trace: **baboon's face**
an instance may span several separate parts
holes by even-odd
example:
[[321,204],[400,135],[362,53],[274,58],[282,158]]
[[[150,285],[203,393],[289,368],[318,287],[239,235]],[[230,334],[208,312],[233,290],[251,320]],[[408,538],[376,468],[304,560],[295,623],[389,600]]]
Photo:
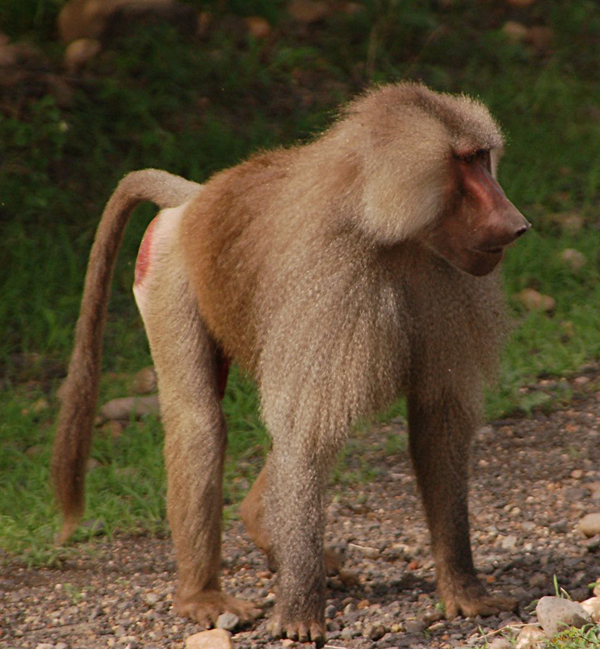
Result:
[[505,248],[528,230],[531,225],[507,198],[492,171],[490,150],[480,150],[472,152],[455,153],[451,162],[452,169],[446,209],[440,218],[429,228],[424,237],[427,244],[454,266],[472,275],[482,276],[491,272],[503,258]]

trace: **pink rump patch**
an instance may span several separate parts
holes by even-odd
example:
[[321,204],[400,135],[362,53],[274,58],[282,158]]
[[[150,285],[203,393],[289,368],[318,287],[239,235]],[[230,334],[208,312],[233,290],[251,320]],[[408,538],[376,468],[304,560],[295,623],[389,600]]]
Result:
[[151,247],[153,236],[153,230],[157,220],[156,217],[149,225],[143,237],[139,250],[135,266],[135,273],[134,286],[140,285],[148,271],[150,264]]

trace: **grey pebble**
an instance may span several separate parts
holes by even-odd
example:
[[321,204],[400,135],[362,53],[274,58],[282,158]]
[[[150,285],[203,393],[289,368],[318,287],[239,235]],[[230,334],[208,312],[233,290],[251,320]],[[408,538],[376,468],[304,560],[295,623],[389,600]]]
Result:
[[359,635],[358,631],[352,627],[346,627],[340,631],[340,638],[344,640],[349,640]]
[[381,639],[387,633],[387,629],[382,624],[377,624],[368,629],[367,637],[368,637],[372,640],[376,641]]
[[405,622],[406,633],[421,633],[426,627],[426,623],[421,620],[409,620]]
[[498,637],[492,640],[489,645],[489,649],[511,649],[514,647],[509,640],[505,638]]
[[540,572],[536,572],[529,580],[529,586],[534,587],[541,588],[545,586],[549,582],[548,576]]
[[150,592],[150,593],[145,594],[144,599],[143,597],[144,600],[148,605],[153,606],[157,604],[161,598],[160,596],[155,593]]
[[225,629],[223,630],[231,631],[235,629],[239,624],[240,620],[238,616],[230,612],[227,612],[220,615],[217,619],[216,628]]

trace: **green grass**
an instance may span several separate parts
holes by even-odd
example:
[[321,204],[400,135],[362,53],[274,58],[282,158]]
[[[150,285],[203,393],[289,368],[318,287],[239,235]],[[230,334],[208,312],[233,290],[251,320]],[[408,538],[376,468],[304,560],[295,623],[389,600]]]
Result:
[[[476,94],[488,104],[506,131],[508,144],[499,175],[508,195],[534,223],[534,229],[509,252],[503,272],[516,327],[506,351],[498,389],[489,395],[488,412],[494,418],[513,411],[529,411],[547,397],[521,390],[540,375],[568,375],[586,362],[600,357],[600,294],[598,208],[600,199],[600,68],[596,54],[600,39],[600,10],[595,2],[550,0],[521,10],[456,1],[446,10],[433,3],[403,3],[392,0],[365,0],[363,12],[333,14],[326,22],[303,30],[288,19],[284,2],[218,2],[188,4],[212,10],[214,23],[204,39],[184,39],[168,25],[146,26],[109,45],[73,87],[70,106],[56,101],[39,71],[31,70],[28,81],[4,90],[0,112],[0,388],[0,546],[34,563],[53,560],[48,545],[57,523],[48,482],[48,466],[56,408],[55,392],[68,359],[88,251],[102,206],[120,177],[128,171],[152,165],[200,181],[256,150],[305,140],[331,122],[335,107],[371,82],[419,78],[438,90]],[[118,530],[164,532],[164,472],[161,456],[162,434],[157,420],[132,423],[117,441],[98,433],[92,455],[99,462],[89,476],[87,518],[102,523],[105,534]],[[106,335],[102,399],[126,395],[129,376],[150,362],[145,336],[130,293],[136,249],[153,210],[143,206],[133,217],[118,264]],[[251,385],[234,375],[225,402],[231,430],[226,477],[226,503],[234,503],[254,476],[268,442],[256,413],[256,396]],[[52,39],[60,0],[5,0],[0,8],[0,19],[7,34],[33,42],[44,53],[46,66],[60,75],[62,47]],[[508,19],[549,26],[555,35],[552,49],[546,53],[506,41],[500,26]],[[533,287],[557,300],[554,313],[527,313],[512,296],[525,287]],[[240,35],[239,26],[246,15],[264,15],[275,29],[270,39],[262,41]],[[569,271],[558,257],[566,247],[584,252],[587,262],[580,272]],[[569,212],[583,217],[582,229],[572,233],[559,227],[552,215]],[[336,480],[369,478],[372,468],[362,467],[355,476],[344,475],[343,463],[336,471]],[[227,11],[238,16],[237,24],[224,19]],[[44,398],[49,407],[33,409]],[[403,413],[401,404],[387,415]]]
[[[540,646],[544,649],[592,649],[600,647],[600,629],[595,625],[587,625],[582,628],[570,628],[545,641]],[[480,647],[480,649],[488,649],[492,645],[486,640]],[[516,638],[512,637],[508,639],[514,644],[516,643]]]

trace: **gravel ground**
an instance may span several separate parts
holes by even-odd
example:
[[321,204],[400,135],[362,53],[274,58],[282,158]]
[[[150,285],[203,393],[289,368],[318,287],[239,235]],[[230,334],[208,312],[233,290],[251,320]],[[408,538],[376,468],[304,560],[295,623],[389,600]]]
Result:
[[[444,620],[438,610],[426,527],[406,451],[386,452],[383,441],[392,430],[407,434],[399,422],[365,433],[358,446],[361,452],[347,458],[351,469],[366,460],[378,472],[372,481],[333,486],[326,542],[346,552],[345,574],[330,579],[327,605],[328,647],[351,649],[374,647],[457,647],[483,643],[481,633],[529,621],[537,598],[554,592],[553,577],[576,601],[588,597],[590,583],[600,576],[597,555],[600,537],[585,540],[576,525],[585,514],[600,511],[600,385],[596,367],[571,381],[577,396],[564,408],[545,415],[539,412],[527,419],[508,419],[490,423],[480,431],[474,448],[471,494],[472,535],[476,564],[491,589],[518,597],[520,613],[487,618]],[[56,648],[61,649],[119,647],[183,647],[185,638],[201,629],[174,614],[171,608],[176,568],[169,539],[123,537],[110,540],[102,539],[77,549],[78,554],[59,569],[27,569],[11,563],[0,568],[0,647]],[[267,613],[273,601],[274,580],[259,552],[248,541],[238,521],[226,528],[224,547],[224,586],[231,593],[263,603]],[[263,618],[251,628],[235,632],[233,639],[236,648],[299,646],[290,641],[269,642]],[[552,392],[559,382],[543,381],[534,389]]]

